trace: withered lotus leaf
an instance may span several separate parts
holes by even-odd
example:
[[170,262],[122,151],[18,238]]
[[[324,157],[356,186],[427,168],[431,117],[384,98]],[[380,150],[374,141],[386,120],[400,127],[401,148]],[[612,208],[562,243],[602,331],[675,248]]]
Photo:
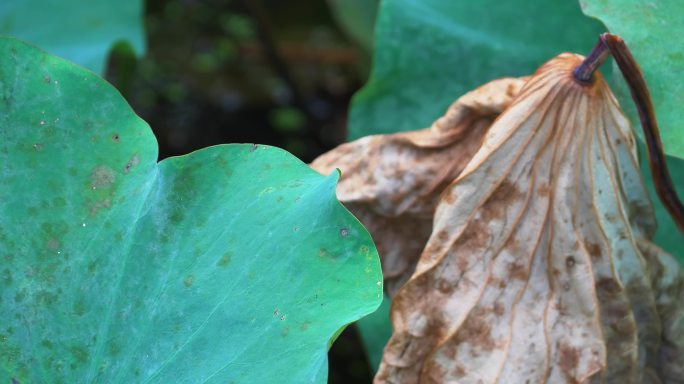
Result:
[[[658,354],[649,356],[649,366],[663,378],[662,383],[684,383],[684,355],[683,351],[684,337],[684,274],[678,262],[660,248],[645,240],[639,240],[639,247],[647,261],[650,280],[656,294],[656,304],[662,326],[662,332],[661,343],[659,347]],[[659,382],[655,380],[651,382]]]
[[[506,108],[489,128],[473,158],[466,155],[480,138],[467,140],[462,132],[429,141],[429,130],[393,136],[388,150],[388,137],[371,137],[348,145],[344,150],[321,159],[317,165],[339,166],[336,157],[355,158],[357,167],[345,170],[348,184],[341,183],[340,197],[358,213],[373,203],[372,214],[385,218],[385,225],[405,216],[404,229],[395,231],[394,243],[383,243],[388,237],[376,237],[385,258],[387,272],[396,273],[395,259],[409,260],[395,254],[402,245],[423,238],[419,223],[428,220],[438,187],[458,175],[440,195],[430,236],[411,277],[395,294],[392,310],[393,335],[386,349],[375,383],[617,383],[680,382],[684,379],[684,308],[682,304],[683,276],[677,262],[648,242],[656,224],[639,171],[634,136],[610,89],[598,73],[590,84],[577,83],[571,73],[583,58],[575,54],[562,54],[543,65],[509,104],[507,99],[497,104]],[[390,230],[369,219],[371,233]],[[434,148],[447,143],[444,154],[434,158]],[[392,151],[397,159],[387,159],[383,151]],[[470,132],[475,129],[472,122],[461,125]],[[417,227],[409,230],[408,220],[413,220]],[[406,248],[413,252],[418,243]],[[431,129],[439,132],[439,122]]]
[[342,175],[337,191],[338,197],[359,219],[372,235],[380,254],[386,289],[391,294],[411,276],[417,261],[431,233],[434,212],[441,193],[459,174],[480,146],[484,133],[498,115],[505,109],[524,83],[525,79],[505,78],[488,83],[464,95],[451,105],[446,114],[426,129],[402,133],[369,136],[340,146],[316,159],[310,166],[324,174],[328,174],[336,168],[341,168]]

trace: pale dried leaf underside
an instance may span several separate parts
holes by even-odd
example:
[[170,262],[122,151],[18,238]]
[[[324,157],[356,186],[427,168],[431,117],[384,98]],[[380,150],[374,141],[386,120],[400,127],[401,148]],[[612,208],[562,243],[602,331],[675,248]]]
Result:
[[487,129],[495,119],[508,105],[524,83],[525,79],[506,78],[491,82],[464,95],[451,105],[446,114],[435,122],[430,128],[404,133],[369,136],[340,146],[316,159],[310,166],[323,174],[328,174],[336,168],[341,169],[342,175],[337,191],[338,197],[359,219],[372,235],[380,254],[386,289],[391,294],[411,276],[417,261],[431,233],[434,214],[441,193],[459,174],[477,150]]
[[[426,219],[435,200],[420,201],[420,196],[431,196],[432,188],[459,174],[455,182],[445,189],[437,206],[431,235],[410,280],[396,294],[392,309],[394,333],[386,349],[376,383],[491,383],[676,382],[682,379],[682,274],[676,262],[643,239],[650,238],[655,222],[639,171],[632,132],[611,91],[599,74],[591,85],[579,85],[570,74],[583,57],[565,53],[542,66],[488,130],[478,151],[461,172],[462,159],[454,159],[453,152],[432,162],[422,153],[396,150],[397,161],[389,160],[378,137],[350,144],[344,154],[366,165],[347,171],[348,185],[342,184],[341,196],[358,214],[369,200],[386,199],[387,207],[376,201],[374,214],[392,218],[410,213]],[[385,259],[410,239],[402,238],[383,244],[385,237],[376,237]],[[453,144],[464,157],[468,150],[458,144]],[[427,160],[431,172],[418,168]],[[390,230],[371,226],[371,232]],[[376,185],[370,192],[364,184]],[[330,157],[324,163],[336,164]],[[396,272],[390,263],[388,273]]]

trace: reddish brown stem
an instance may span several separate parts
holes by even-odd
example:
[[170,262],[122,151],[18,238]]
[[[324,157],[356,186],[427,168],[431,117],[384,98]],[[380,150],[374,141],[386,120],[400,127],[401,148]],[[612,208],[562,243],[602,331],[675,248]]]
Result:
[[594,73],[598,68],[607,58],[610,52],[609,53],[607,46],[600,39],[595,46],[585,59],[573,72],[575,79],[583,83],[590,83]]
[[605,33],[600,36],[599,41],[595,47],[586,58],[575,70],[573,74],[578,81],[584,83],[590,82],[593,74],[606,58],[609,52],[613,57],[628,85],[633,100],[636,106],[639,116],[646,143],[649,164],[657,194],[672,217],[682,233],[684,233],[684,206],[678,196],[671,179],[666,163],[654,110],[649,91],[642,72],[623,39],[616,35]]

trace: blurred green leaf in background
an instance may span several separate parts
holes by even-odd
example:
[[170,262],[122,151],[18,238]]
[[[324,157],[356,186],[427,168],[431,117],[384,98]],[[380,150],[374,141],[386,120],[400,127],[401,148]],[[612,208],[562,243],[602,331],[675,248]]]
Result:
[[109,53],[114,43],[125,42],[131,45],[135,54],[144,54],[146,45],[143,24],[143,0],[126,0],[122,1],[110,0],[1,0],[0,5],[0,35],[13,36],[34,44],[51,53],[70,60],[91,70],[100,75],[104,73]]
[[[598,19],[604,23],[610,32],[620,35],[625,41],[644,73],[657,115],[664,151],[670,155],[684,159],[684,38],[684,0],[579,0],[583,10],[587,15]],[[619,71],[614,67],[613,75],[617,78],[615,90],[621,105],[636,125],[639,121],[633,102]],[[637,125],[636,133],[643,139],[643,134]]]
[[373,33],[377,11],[380,0],[328,0],[333,15],[338,23],[351,38],[367,51],[372,51],[373,47]]
[[350,113],[349,136],[352,139],[371,134],[411,130],[426,127],[445,112],[446,108],[457,98],[468,91],[494,78],[530,75],[538,66],[558,54],[566,51],[584,53],[592,48],[599,34],[604,31],[601,24],[584,16],[575,0],[546,1],[542,0],[481,1],[421,0],[386,0],[381,2],[375,30],[375,48],[370,79],[360,92],[354,96]]

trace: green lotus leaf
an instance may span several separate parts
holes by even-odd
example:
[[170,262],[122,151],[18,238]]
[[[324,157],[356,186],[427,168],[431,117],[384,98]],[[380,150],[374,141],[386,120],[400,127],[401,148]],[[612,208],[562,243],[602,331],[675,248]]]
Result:
[[428,126],[443,113],[454,100],[476,87],[496,78],[530,75],[544,62],[564,51],[583,53],[589,52],[604,29],[601,24],[584,16],[575,0],[546,1],[542,0],[481,1],[425,0],[386,0],[381,2],[375,28],[375,48],[370,79],[361,91],[354,96],[350,112],[349,138],[353,139],[367,135],[419,129]]
[[378,255],[366,230],[335,198],[337,172],[325,178],[282,149],[258,145],[221,145],[157,163],[157,143],[148,125],[136,116],[114,88],[90,72],[15,39],[1,38],[0,47],[0,283],[0,383],[227,383],[326,382],[328,342],[341,328],[376,309],[383,295]]
[[75,0],[1,0],[0,5],[0,35],[8,35],[33,43],[50,52],[84,66],[99,74],[104,72],[110,50],[116,42],[125,42],[131,46],[134,52],[141,54],[145,52],[145,37],[143,25],[143,2],[139,0],[116,1],[112,0],[91,0],[87,1]]
[[[586,14],[604,22],[610,32],[620,35],[625,41],[644,73],[658,118],[664,151],[675,157],[684,158],[684,108],[684,82],[681,77],[684,70],[684,41],[680,37],[684,31],[684,24],[681,19],[684,14],[684,2],[677,0],[640,1],[628,0],[581,0],[582,9]],[[623,107],[627,111],[635,125],[639,124],[633,101],[619,71],[616,67],[613,72],[616,78],[616,93]],[[637,134],[644,138],[641,130],[637,129]]]

